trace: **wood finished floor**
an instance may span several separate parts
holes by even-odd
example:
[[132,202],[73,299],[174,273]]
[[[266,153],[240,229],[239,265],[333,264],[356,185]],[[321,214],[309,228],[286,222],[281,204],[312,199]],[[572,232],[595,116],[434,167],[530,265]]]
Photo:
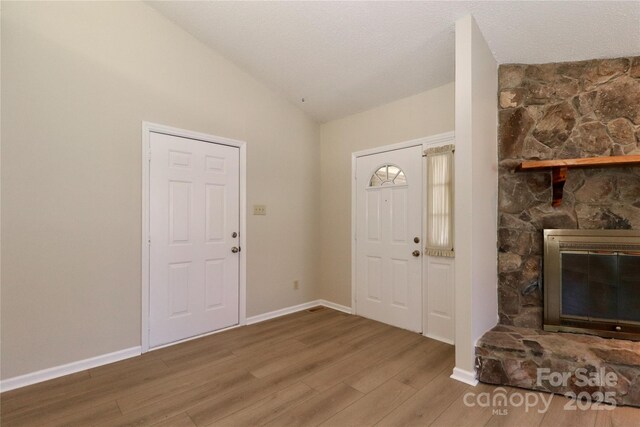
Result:
[[609,411],[563,411],[566,399],[554,395],[549,412],[540,414],[537,410],[510,409],[508,415],[493,415],[491,408],[467,407],[462,399],[467,390],[478,393],[494,390],[492,386],[482,385],[474,388],[450,379],[454,361],[454,347],[370,320],[326,309],[301,312],[147,353],[138,357],[4,393],[0,397],[0,423],[3,427],[22,426],[154,425],[159,426],[299,426],[315,425],[332,426],[408,426],[421,425],[444,426],[596,426],[640,426],[640,409],[624,407]]

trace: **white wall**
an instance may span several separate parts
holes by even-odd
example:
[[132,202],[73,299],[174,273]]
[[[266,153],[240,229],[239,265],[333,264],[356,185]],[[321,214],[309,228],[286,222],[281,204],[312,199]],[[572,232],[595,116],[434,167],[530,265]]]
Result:
[[328,122],[321,126],[321,237],[320,294],[322,298],[351,307],[351,154],[357,151],[410,140],[451,131],[454,127],[454,84],[450,83],[440,87],[344,118]]
[[456,261],[455,267],[456,315],[456,366],[453,376],[472,383],[474,376],[474,347],[478,338],[497,323],[497,81],[497,64],[473,18],[468,16],[456,21],[456,61],[455,132],[456,136],[455,199],[455,239]]
[[[2,78],[2,273],[1,306],[3,379],[45,368],[140,345],[141,233],[141,124],[142,120],[248,141],[248,204],[267,204],[268,216],[248,216],[248,316],[316,299],[319,229],[319,126],[291,104],[180,29],[144,3],[134,2],[40,3],[2,2],[1,42]],[[300,280],[300,290],[292,289],[295,279]]]

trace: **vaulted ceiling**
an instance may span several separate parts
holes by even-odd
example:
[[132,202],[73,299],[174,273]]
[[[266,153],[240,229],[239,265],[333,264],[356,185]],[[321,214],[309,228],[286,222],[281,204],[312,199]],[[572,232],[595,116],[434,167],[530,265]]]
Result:
[[441,85],[454,80],[454,22],[468,13],[473,15],[499,63],[544,63],[610,57],[640,55],[640,2],[576,2],[572,1],[498,2],[417,1],[411,2],[350,2],[328,1],[306,2],[252,2],[173,1],[148,3],[168,18],[260,80],[283,94],[320,122],[338,118]]

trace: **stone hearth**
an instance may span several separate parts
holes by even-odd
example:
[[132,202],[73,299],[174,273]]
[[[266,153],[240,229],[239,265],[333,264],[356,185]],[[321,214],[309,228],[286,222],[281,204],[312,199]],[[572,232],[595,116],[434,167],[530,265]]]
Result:
[[[506,385],[561,394],[572,392],[576,394],[585,391],[591,394],[598,392],[612,392],[617,404],[640,406],[640,342],[602,338],[589,335],[545,332],[535,329],[498,325],[482,337],[476,345],[476,362],[479,380],[486,383]],[[590,374],[599,372],[614,373],[617,377],[617,384],[608,386],[595,386],[582,387],[578,386],[580,378],[574,374],[580,367]],[[554,386],[548,381],[538,382],[538,368],[547,368],[552,372],[572,372],[566,386]]]
[[619,403],[640,406],[640,343],[577,335],[542,332],[543,306],[541,279],[544,229],[640,229],[640,167],[573,169],[569,172],[561,206],[552,208],[551,172],[514,172],[521,161],[640,154],[640,57],[533,65],[512,64],[499,66],[499,142],[498,311],[500,325],[480,339],[476,350],[480,381],[560,393],[568,391],[596,391],[588,387],[580,389],[574,382],[565,389],[536,384],[536,368],[542,367],[565,372],[584,367],[590,371],[603,368],[617,374],[620,380],[615,390]]

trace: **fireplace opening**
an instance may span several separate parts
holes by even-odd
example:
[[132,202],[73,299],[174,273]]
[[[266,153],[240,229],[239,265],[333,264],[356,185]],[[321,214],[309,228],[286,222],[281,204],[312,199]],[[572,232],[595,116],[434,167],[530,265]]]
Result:
[[631,230],[545,230],[544,273],[544,329],[551,331],[580,332],[593,334],[601,336],[640,340],[640,232]]

